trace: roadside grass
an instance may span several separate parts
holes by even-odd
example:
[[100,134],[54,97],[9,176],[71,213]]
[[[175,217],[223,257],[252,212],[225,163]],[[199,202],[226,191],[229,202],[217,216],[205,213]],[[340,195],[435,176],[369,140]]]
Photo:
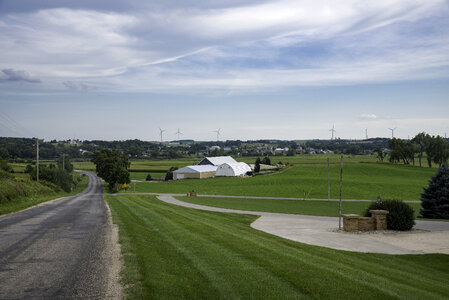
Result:
[[[339,216],[339,203],[332,201],[298,200],[263,199],[233,198],[196,197],[175,197],[182,201],[196,204],[223,208],[243,210],[280,213],[297,214],[321,216]],[[370,204],[369,202],[342,202],[342,214],[356,214],[363,215]],[[406,203],[414,209],[415,218],[416,218],[421,208],[420,202],[415,203]]]
[[0,203],[0,215],[6,214],[19,211],[32,206],[36,205],[40,203],[59,198],[74,195],[79,193],[83,191],[87,187],[88,183],[88,176],[82,176],[82,178],[74,190],[69,193],[63,191],[59,192],[52,192],[41,194],[36,194],[28,196],[24,196],[16,198],[10,202]]
[[[228,177],[224,178],[192,179],[153,183],[139,182],[136,186],[136,192],[184,193],[194,190],[200,194],[223,195],[256,196],[302,198],[310,198],[327,199],[327,164],[310,164],[296,165],[278,174],[257,176],[249,178]],[[343,190],[342,195],[343,199],[368,200],[375,200],[378,195],[385,199],[413,200],[418,201],[424,186],[427,186],[429,178],[434,175],[435,169],[421,168],[410,166],[359,162],[344,164],[343,175]],[[330,171],[331,198],[339,199],[339,164],[331,164]]]
[[151,174],[152,178],[164,178],[166,173],[167,172],[160,172],[152,171],[154,172],[141,171],[137,172],[135,171],[131,171],[130,174],[130,179],[133,180],[145,181],[148,174]]
[[337,298],[352,299],[369,298],[390,299],[394,298],[417,299],[446,299],[449,294],[449,255],[434,254],[430,255],[397,255],[367,254],[334,250],[290,241],[255,230],[249,226],[257,217],[253,216],[207,212],[166,204],[151,196],[118,195],[105,197],[111,209],[114,222],[119,225],[120,239],[125,266],[121,274],[128,298],[159,298],[163,299],[184,298],[196,299],[239,298],[282,299],[293,298]]

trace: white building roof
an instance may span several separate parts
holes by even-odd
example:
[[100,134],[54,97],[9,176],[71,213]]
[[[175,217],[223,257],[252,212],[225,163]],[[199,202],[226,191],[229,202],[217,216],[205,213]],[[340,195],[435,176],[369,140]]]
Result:
[[216,172],[216,176],[239,176],[246,175],[247,172],[251,172],[252,171],[249,165],[243,162],[238,162],[234,163],[225,163],[219,166]]
[[238,163],[230,156],[219,156],[217,157],[207,157],[202,160],[199,164],[200,165],[204,165],[207,161],[216,166],[218,166],[225,163],[229,163],[233,164],[234,163]]
[[217,170],[217,166],[209,165],[196,165],[192,166],[187,166],[182,168],[175,171],[173,172],[176,173],[195,173],[210,172],[214,172]]

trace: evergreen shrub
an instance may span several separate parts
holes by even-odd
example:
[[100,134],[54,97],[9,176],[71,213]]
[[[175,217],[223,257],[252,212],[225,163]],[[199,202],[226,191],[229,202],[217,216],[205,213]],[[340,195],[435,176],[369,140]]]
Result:
[[412,229],[415,224],[414,217],[414,212],[412,208],[406,203],[402,201],[398,200],[383,200],[380,202],[372,202],[365,212],[365,216],[367,217],[371,216],[369,210],[386,210],[390,212],[387,216],[387,229],[392,230],[407,231]]

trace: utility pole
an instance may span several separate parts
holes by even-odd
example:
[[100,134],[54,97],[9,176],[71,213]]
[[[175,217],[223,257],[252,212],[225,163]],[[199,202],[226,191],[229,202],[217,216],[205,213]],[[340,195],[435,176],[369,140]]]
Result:
[[37,137],[36,142],[36,179],[38,183],[39,181],[39,140]]
[[339,208],[339,230],[341,230],[341,226],[342,210],[342,183],[343,165],[343,153],[341,153],[341,161],[340,178],[340,191]]
[[328,201],[330,201],[330,171],[329,158],[327,158],[328,172]]
[[63,159],[62,164],[63,168],[61,169],[65,170],[65,154],[63,154]]

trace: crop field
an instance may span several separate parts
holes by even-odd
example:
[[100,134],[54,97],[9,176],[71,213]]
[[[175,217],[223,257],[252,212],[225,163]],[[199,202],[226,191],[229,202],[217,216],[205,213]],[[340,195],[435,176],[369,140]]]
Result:
[[193,299],[242,298],[277,299],[306,298],[336,298],[353,299],[368,298],[388,299],[393,298],[416,299],[446,299],[449,294],[449,256],[440,254],[426,255],[397,255],[367,254],[334,250],[290,241],[254,229],[249,226],[257,217],[253,216],[205,212],[166,204],[151,196],[118,195],[105,197],[111,209],[114,222],[119,225],[120,239],[125,266],[121,274],[128,298],[162,298],[166,299],[181,298]]
[[[294,156],[274,156],[270,157],[273,164],[280,162],[289,165],[281,172],[247,178],[216,178],[197,180],[185,180],[169,182],[137,182],[136,192],[186,193],[193,190],[197,191],[199,194],[257,196],[327,199],[327,164],[326,160],[329,156],[331,165],[330,172],[331,198],[335,199],[339,198],[339,182],[340,160],[339,155],[298,155]],[[436,169],[422,168],[398,164],[378,163],[373,155],[344,156],[343,179],[343,199],[375,200],[379,194],[383,199],[419,200],[420,194],[430,178],[435,173]],[[151,174],[152,178],[163,178],[170,167],[180,168],[184,166],[198,163],[202,158],[189,158],[187,159],[161,160],[131,160],[130,173],[130,180],[145,181],[147,175]],[[95,165],[89,161],[73,163],[75,168],[95,172]],[[254,164],[256,157],[243,157],[236,160]],[[25,164],[14,164],[14,169],[20,172],[25,168]]]
[[[136,192],[186,193],[193,190],[201,194],[282,197],[327,199],[327,165],[323,163],[306,163],[297,164],[278,173],[267,175],[256,176],[249,178],[236,178],[232,177],[224,178],[194,179],[154,183],[138,182],[136,188]],[[343,188],[342,195],[343,199],[375,200],[379,194],[383,199],[419,200],[420,194],[430,178],[435,173],[435,169],[421,168],[409,166],[374,163],[352,162],[344,165],[343,172]],[[330,168],[331,199],[339,199],[339,177],[340,167],[338,163],[333,163]]]
[[[339,216],[339,203],[330,201],[321,201],[266,199],[254,199],[203,197],[175,197],[182,201],[197,204],[216,207],[243,210],[268,212],[297,214],[323,216]],[[363,215],[370,204],[369,202],[342,202],[342,214],[356,214]],[[415,219],[421,208],[421,202],[415,203],[407,203],[414,209]]]

